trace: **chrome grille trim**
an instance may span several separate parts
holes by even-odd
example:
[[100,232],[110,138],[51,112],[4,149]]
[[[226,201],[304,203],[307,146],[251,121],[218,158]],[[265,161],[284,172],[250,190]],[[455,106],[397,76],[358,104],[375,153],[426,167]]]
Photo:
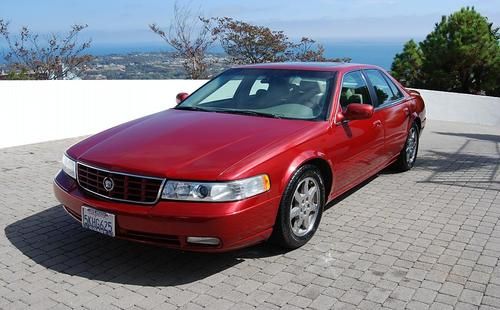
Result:
[[[100,197],[104,198],[108,200],[128,203],[146,205],[152,205],[157,203],[160,199],[162,191],[166,182],[166,178],[161,178],[141,175],[133,174],[122,172],[113,171],[88,164],[78,161],[76,161],[76,176],[79,187],[88,192]],[[90,189],[81,184],[79,174],[79,165],[89,168],[102,172],[117,175],[127,176],[136,178],[153,180],[157,181],[161,181],[155,200],[150,202],[146,202],[134,200],[122,199],[112,197],[101,194]]]

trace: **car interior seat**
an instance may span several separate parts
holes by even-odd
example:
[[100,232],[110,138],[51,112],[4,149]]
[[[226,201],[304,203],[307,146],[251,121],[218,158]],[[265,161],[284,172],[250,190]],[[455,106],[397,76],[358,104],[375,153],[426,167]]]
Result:
[[298,96],[295,100],[299,103],[308,107],[312,109],[316,116],[320,111],[320,101],[324,94],[321,90],[320,85],[315,81],[304,81],[304,80],[300,82],[298,90]]
[[354,92],[351,88],[345,87],[343,87],[341,93],[340,100],[340,104],[342,108],[346,108],[349,103],[349,99],[354,93]]
[[348,99],[348,104],[355,103],[364,103],[363,100],[363,96],[360,94],[352,94]]

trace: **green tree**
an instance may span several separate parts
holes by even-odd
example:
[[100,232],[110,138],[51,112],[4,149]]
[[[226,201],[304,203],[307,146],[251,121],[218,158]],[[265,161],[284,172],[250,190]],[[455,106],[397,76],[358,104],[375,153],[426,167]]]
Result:
[[28,71],[24,68],[23,68],[18,71],[14,70],[12,70],[6,75],[7,80],[30,80],[34,79],[33,77],[29,75]]
[[498,69],[500,60],[499,29],[493,27],[493,24],[488,22],[487,17],[482,16],[472,8],[466,7],[448,17],[443,16],[441,22],[436,24],[434,31],[429,34],[421,44],[425,59],[422,68],[422,74],[425,81],[425,86],[430,88],[469,93],[492,92],[498,82]]
[[422,58],[421,65],[416,61],[419,57],[418,47],[408,42],[402,54],[396,55],[393,65],[393,70],[396,77],[409,78],[408,83],[412,78],[416,85],[408,84],[430,89],[477,94],[499,95],[500,89],[499,83],[500,69],[500,37],[499,28],[493,26],[488,19],[477,12],[474,8],[466,7],[448,16],[443,16],[440,22],[436,24],[434,29],[419,46]]
[[423,56],[422,51],[417,43],[413,39],[405,43],[403,50],[401,53],[396,54],[391,69],[393,76],[400,81],[405,85],[409,87],[421,87],[422,85],[421,77],[420,75],[423,62]]

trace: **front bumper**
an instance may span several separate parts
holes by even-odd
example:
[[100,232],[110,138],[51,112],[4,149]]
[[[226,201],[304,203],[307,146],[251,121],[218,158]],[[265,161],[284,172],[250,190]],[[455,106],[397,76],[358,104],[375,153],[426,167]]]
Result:
[[[92,196],[77,186],[76,182],[61,171],[54,180],[54,193],[67,212],[77,220],[81,222],[81,209],[83,205],[114,214],[116,221],[116,237],[140,242],[193,251],[222,252],[248,246],[268,239],[271,234],[279,204],[280,197],[270,198],[268,192],[242,201],[219,203],[207,203],[175,201],[160,201],[154,205],[150,206],[118,202]],[[215,246],[191,244],[186,241],[188,236],[197,237],[215,237],[220,239],[221,243]]]

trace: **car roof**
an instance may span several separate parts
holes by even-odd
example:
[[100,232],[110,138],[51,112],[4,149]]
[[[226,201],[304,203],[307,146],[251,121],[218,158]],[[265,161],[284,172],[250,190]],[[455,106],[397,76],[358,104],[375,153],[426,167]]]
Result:
[[380,67],[372,65],[364,64],[349,63],[339,62],[284,62],[280,63],[266,63],[247,65],[238,66],[235,68],[243,68],[266,69],[274,69],[293,70],[326,71],[339,71],[343,72],[350,71],[358,69],[381,69]]

